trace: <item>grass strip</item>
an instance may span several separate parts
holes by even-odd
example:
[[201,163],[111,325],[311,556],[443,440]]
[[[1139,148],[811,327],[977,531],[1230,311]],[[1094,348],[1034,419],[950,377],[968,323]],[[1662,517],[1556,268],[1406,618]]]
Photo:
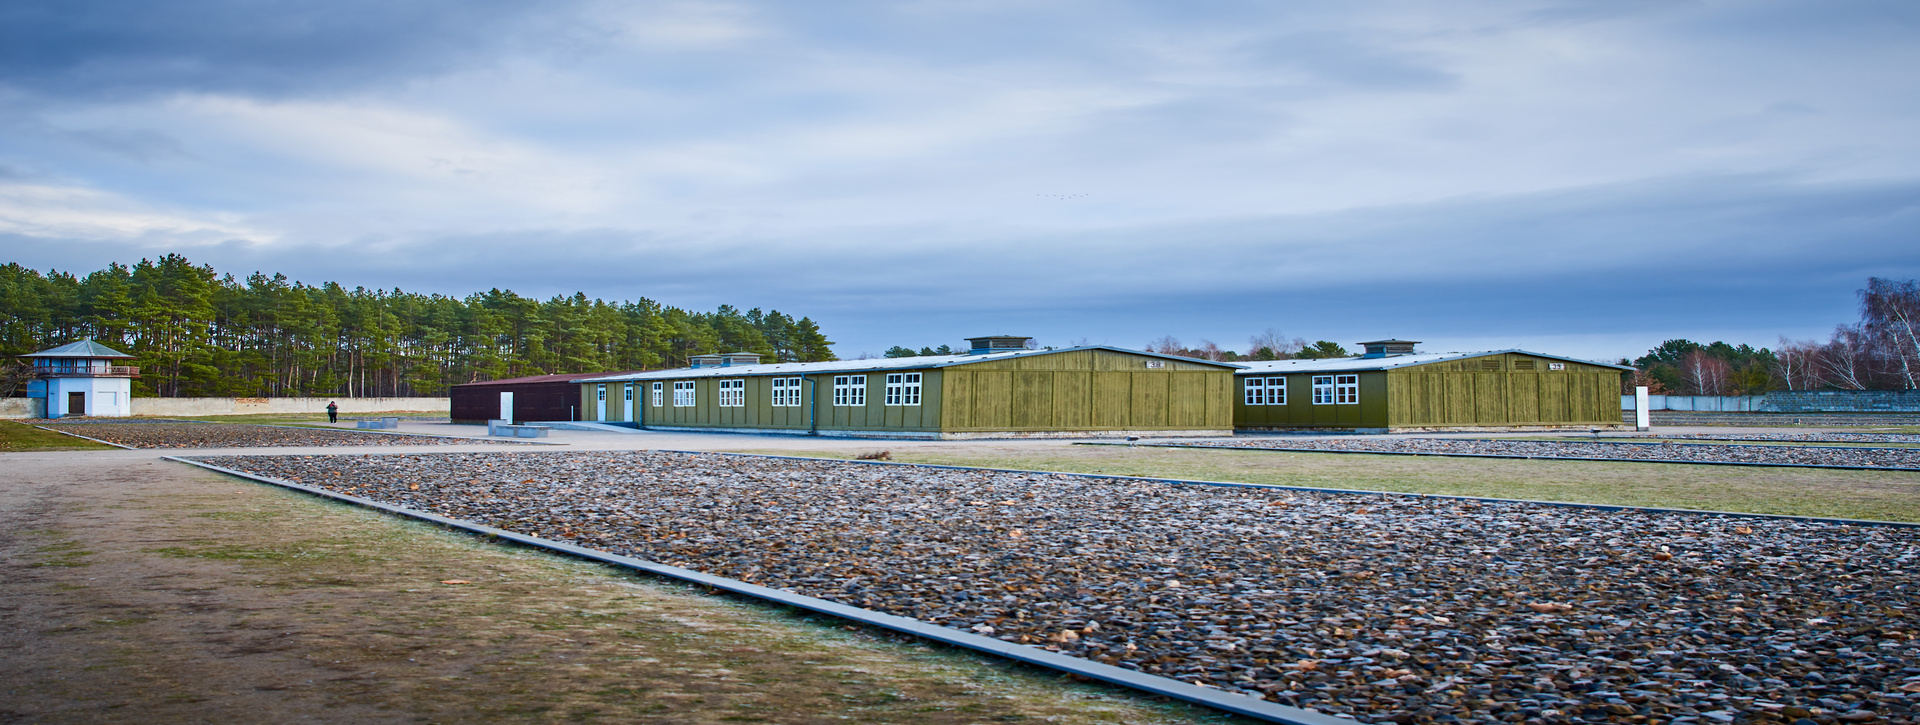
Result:
[[[1920,522],[1920,473],[1802,468],[1757,468],[1679,464],[1652,466],[1637,463],[1429,457],[1102,446],[1046,447],[991,446],[967,447],[905,447],[890,451],[891,459],[900,462],[1402,492],[1889,521]],[[772,454],[854,459],[859,452],[757,451]]]
[[11,421],[0,421],[0,452],[68,451],[73,450],[118,450],[112,446]]

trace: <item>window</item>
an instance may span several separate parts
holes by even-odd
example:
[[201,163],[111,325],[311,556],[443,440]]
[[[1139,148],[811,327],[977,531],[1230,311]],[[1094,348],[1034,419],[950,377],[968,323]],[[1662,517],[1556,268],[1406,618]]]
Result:
[[689,407],[695,405],[696,381],[677,381],[673,383],[674,393],[674,407]]
[[774,378],[771,382],[771,405],[777,407],[795,407],[803,405],[802,398],[802,378],[794,377],[792,378]]
[[865,406],[866,375],[852,375],[850,376],[835,376],[833,401],[835,406]]
[[921,402],[922,374],[917,373],[886,374],[885,406],[918,406]]
[[1255,378],[1244,378],[1245,390],[1245,404],[1249,406],[1276,405],[1286,405],[1285,377]]
[[603,402],[606,400],[606,385],[602,384],[597,386],[596,387],[596,392],[597,400]]
[[651,406],[658,407],[663,405],[663,383],[654,381],[651,385]]
[[744,407],[744,379],[719,380],[718,406],[723,407]]
[[1355,404],[1359,402],[1358,375],[1341,375],[1335,377],[1335,403],[1340,404]]
[[634,398],[633,392],[635,387],[634,383],[626,383],[624,387],[622,400],[626,402],[631,402]]
[[1312,376],[1312,404],[1317,405],[1334,404],[1334,376]]

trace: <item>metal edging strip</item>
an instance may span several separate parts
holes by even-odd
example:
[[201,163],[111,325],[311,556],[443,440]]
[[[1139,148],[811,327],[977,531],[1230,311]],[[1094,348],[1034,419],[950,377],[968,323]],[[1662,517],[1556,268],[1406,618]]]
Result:
[[513,439],[500,440],[495,437],[477,438],[436,434],[401,432],[397,430],[390,432],[383,429],[347,429],[330,427],[255,423],[237,423],[243,425],[257,425],[263,427],[284,428],[298,430],[324,430],[394,436],[409,436],[451,440],[491,443],[504,443],[549,446],[563,446],[568,444],[549,441],[525,441]]
[[1877,466],[1854,466],[1788,463],[1766,463],[1731,461],[1691,461],[1504,454],[1427,452],[1423,451],[1380,451],[1220,446],[1163,443],[1133,444],[1079,442],[1074,445],[1113,446],[1131,445],[1143,447],[1268,452],[1313,453],[1478,458],[1522,460],[1537,460],[1648,464],[1697,465],[1776,468],[1806,468],[1810,469],[1920,472],[1920,468],[1900,468]]
[[[1583,439],[1575,438],[1534,441],[1523,438],[1465,438],[1427,439],[1434,440],[1485,442],[1525,442],[1570,443],[1612,445],[1634,445],[1651,447],[1672,445],[1679,446],[1805,450],[1866,450],[1873,451],[1896,450],[1920,450],[1914,447],[1893,446],[1841,445],[1845,441],[1787,441],[1771,442],[1755,439],[1703,439],[1653,438],[1629,439],[1617,438]],[[1757,465],[1793,465],[1789,464],[1752,464]],[[1920,470],[1916,469],[1882,469],[1887,470]],[[1823,443],[1833,443],[1837,445],[1818,445]]]
[[868,610],[681,568],[527,535],[274,478],[247,473],[177,456],[166,456],[162,458],[250,480],[291,489],[514,542],[659,575],[858,622],[1150,693],[1177,699],[1244,716],[1287,725],[1354,725],[1354,721],[1213,689],[965,632],[913,619]]
[[127,450],[139,450],[138,448],[108,441],[85,436],[62,430],[58,430],[35,424],[25,424],[25,425],[47,431],[70,436]]
[[[820,461],[888,466],[902,466],[949,470],[980,471],[1100,479],[1108,479],[1189,485],[1268,489],[1307,492],[1442,499],[1491,503],[1516,503],[1609,511],[1632,511],[1775,520],[1902,528],[1920,528],[1920,523],[1912,522],[1833,518],[1785,514],[1771,514],[1626,505],[1501,498],[1458,495],[1250,483],[1145,477],[1135,476],[980,467],[748,453],[652,449],[656,452],[767,458],[806,461]],[[1075,445],[1100,445],[1121,446],[1130,444],[1075,443]],[[1208,448],[1199,446],[1168,446],[1159,447],[1192,448]]]

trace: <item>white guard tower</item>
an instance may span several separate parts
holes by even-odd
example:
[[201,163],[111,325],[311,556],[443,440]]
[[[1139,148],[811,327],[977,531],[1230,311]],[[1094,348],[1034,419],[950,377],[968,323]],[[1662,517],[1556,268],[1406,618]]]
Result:
[[115,365],[114,361],[134,358],[88,339],[21,357],[33,360],[35,379],[29,382],[29,397],[45,398],[45,417],[83,416],[125,417],[130,415],[131,379],[139,376],[139,368]]

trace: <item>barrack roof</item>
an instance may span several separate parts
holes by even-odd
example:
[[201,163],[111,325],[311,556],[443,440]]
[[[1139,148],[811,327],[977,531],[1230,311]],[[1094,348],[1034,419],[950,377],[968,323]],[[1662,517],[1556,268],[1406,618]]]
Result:
[[482,387],[486,386],[530,384],[557,382],[571,382],[584,376],[604,376],[632,374],[645,371],[610,371],[606,372],[582,373],[547,374],[458,384],[450,387]]
[[1472,352],[1422,353],[1376,358],[1353,357],[1324,359],[1307,359],[1243,362],[1243,369],[1238,374],[1377,371],[1446,361],[1513,353],[1630,371],[1632,367],[1516,349],[1503,350]]
[[32,358],[40,357],[53,358],[125,358],[130,359],[136,357],[116,351],[88,338],[47,350],[20,356]]
[[789,374],[794,375],[847,372],[851,373],[888,370],[944,368],[988,361],[1089,350],[1102,350],[1233,369],[1239,369],[1240,365],[1099,345],[1091,345],[1049,350],[1019,350],[980,354],[966,354],[802,363],[779,363],[676,369],[617,375],[577,377],[572,382],[585,383],[624,382],[630,381]]

